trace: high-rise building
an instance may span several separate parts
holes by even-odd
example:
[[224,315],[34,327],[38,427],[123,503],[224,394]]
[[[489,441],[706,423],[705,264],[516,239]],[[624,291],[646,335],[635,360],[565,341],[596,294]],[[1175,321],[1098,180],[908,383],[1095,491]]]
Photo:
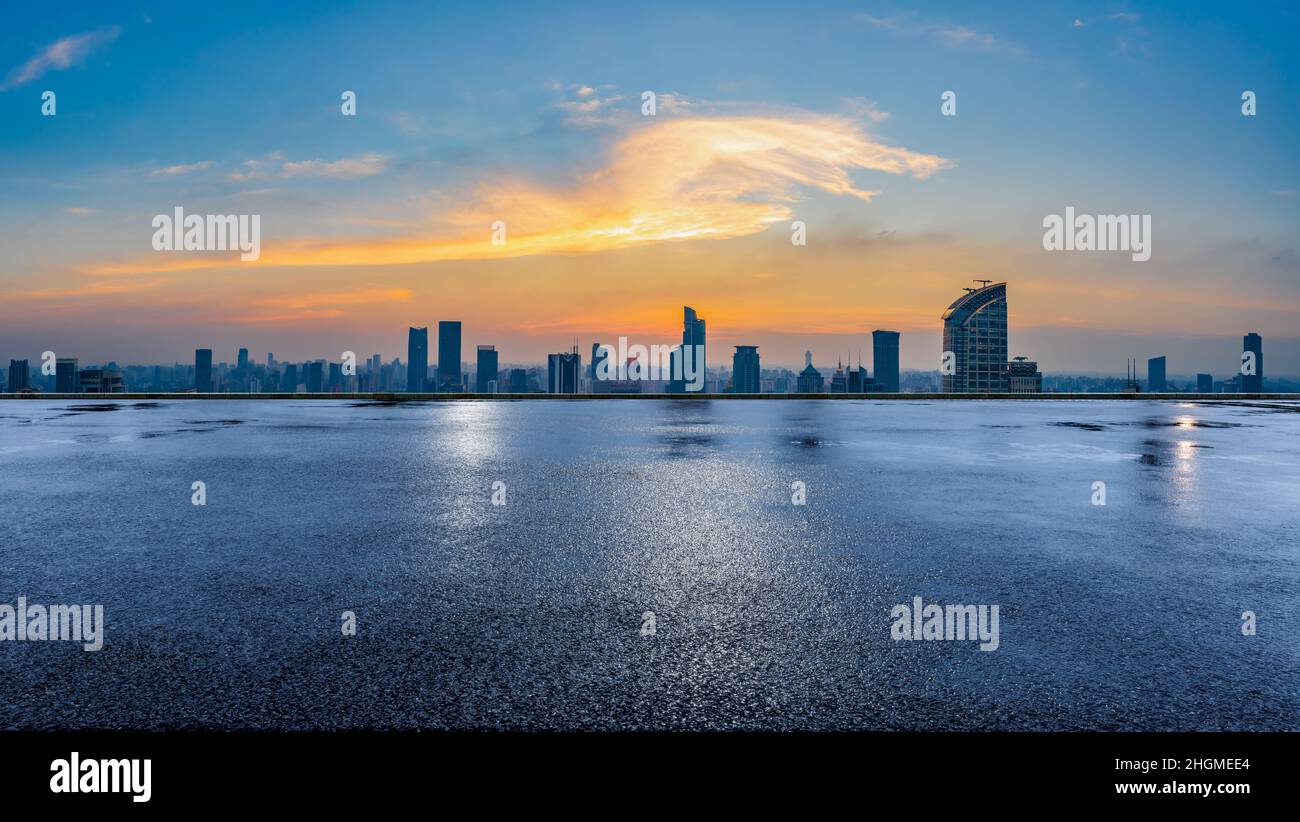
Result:
[[498,353],[493,345],[478,345],[477,350],[476,375],[475,380],[477,393],[495,393],[495,384],[498,379]]
[[509,376],[509,392],[516,394],[529,393],[528,388],[528,377],[526,369],[510,369]]
[[1211,374],[1205,373],[1199,373],[1196,375],[1197,393],[1213,393],[1213,378]]
[[943,315],[943,352],[952,352],[955,358],[953,374],[942,374],[942,391],[947,392],[1007,392],[1007,310],[1006,283],[989,284],[982,280],[985,285],[978,289],[968,289],[966,294],[952,303]]
[[822,375],[812,366],[812,356],[810,351],[805,351],[806,366],[797,377],[797,393],[824,393],[824,381]]
[[29,379],[29,365],[27,359],[11,359],[8,370],[8,381],[6,389],[7,393],[17,393],[30,388]]
[[1167,391],[1166,366],[1166,356],[1160,356],[1148,359],[1148,368],[1147,391],[1157,393]]
[[307,364],[306,386],[309,393],[323,393],[324,373],[324,361],[320,360],[316,360]]
[[440,321],[438,325],[438,391],[457,392],[463,391],[460,366],[461,354],[461,321]]
[[124,393],[126,389],[122,373],[115,369],[87,369],[77,372],[76,377],[77,386],[76,391],[80,393],[100,394],[105,393]]
[[1007,363],[1007,372],[1008,391],[1015,393],[1042,393],[1042,374],[1038,369],[1037,362],[1028,361],[1026,357],[1018,356],[1012,361]]
[[834,394],[843,393],[847,393],[848,389],[848,377],[842,361],[837,361],[837,366],[835,371],[832,376],[829,391]]
[[344,381],[342,372],[341,363],[334,363],[332,362],[328,364],[328,384],[327,391],[330,393],[341,393],[343,389],[343,385]]
[[288,393],[292,393],[296,392],[299,381],[298,372],[298,368],[296,364],[286,364],[284,370],[283,376],[281,380],[280,390]]
[[428,370],[428,331],[427,327],[422,328],[410,327],[408,331],[407,391],[411,393],[419,393],[424,391]]
[[733,392],[739,394],[756,394],[761,393],[761,378],[760,357],[757,346],[738,345],[733,356]]
[[195,358],[195,388],[198,393],[213,393],[212,349],[196,349]]
[[900,390],[899,351],[899,332],[886,330],[876,330],[872,332],[873,344],[873,366],[875,373],[874,381],[880,386],[879,390],[896,394]]
[[237,368],[242,371],[247,369],[249,365],[249,353],[247,348],[241,348],[238,350],[237,363]]
[[580,357],[576,344],[570,353],[548,354],[548,393],[567,394],[577,394],[579,389],[579,377],[581,370]]
[[613,376],[607,373],[605,380],[598,376],[601,369],[601,364],[607,360],[610,354],[609,349],[604,348],[598,341],[592,344],[592,353],[588,376],[592,393],[609,393]]
[[[674,350],[670,358],[671,368],[670,378],[667,387],[668,393],[685,393],[692,384],[701,386],[701,390],[708,391],[704,381],[707,379],[706,334],[706,322],[698,317],[694,309],[686,305],[683,309],[683,325],[682,348]],[[690,352],[690,366],[698,370],[698,374],[692,372],[693,379],[689,379],[682,358],[686,352]]]
[[56,363],[56,385],[55,392],[60,393],[77,393],[77,376],[78,360],[74,358],[57,358]]
[[1240,374],[1240,391],[1244,393],[1258,393],[1263,391],[1263,378],[1264,374],[1262,348],[1262,338],[1258,333],[1252,332],[1243,336],[1243,352],[1252,352],[1254,356],[1254,374]]

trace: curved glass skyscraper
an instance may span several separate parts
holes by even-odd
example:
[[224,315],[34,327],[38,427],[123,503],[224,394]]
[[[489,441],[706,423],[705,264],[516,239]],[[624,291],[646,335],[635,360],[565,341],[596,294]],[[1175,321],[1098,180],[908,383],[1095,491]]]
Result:
[[1004,392],[1008,390],[1007,366],[1008,362],[1006,282],[969,290],[965,295],[952,303],[944,313],[943,350],[955,354],[955,373],[942,375],[942,391],[947,392]]

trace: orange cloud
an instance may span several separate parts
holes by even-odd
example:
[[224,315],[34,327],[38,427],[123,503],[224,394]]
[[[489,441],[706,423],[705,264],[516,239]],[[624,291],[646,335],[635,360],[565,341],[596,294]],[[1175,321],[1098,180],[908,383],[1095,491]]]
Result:
[[[792,206],[808,189],[869,201],[877,192],[857,187],[852,174],[866,170],[923,179],[953,165],[952,160],[879,143],[851,117],[794,113],[781,116],[718,116],[660,119],[627,133],[612,146],[605,165],[564,188],[524,180],[500,179],[478,186],[442,212],[431,215],[431,223],[448,227],[441,235],[338,240],[333,238],[264,239],[260,266],[385,265],[558,254],[579,255],[674,241],[744,237],[794,217]],[[131,264],[114,264],[100,271],[171,271],[229,266],[229,256],[159,254]],[[491,227],[497,220],[506,223],[506,243],[494,246]]]

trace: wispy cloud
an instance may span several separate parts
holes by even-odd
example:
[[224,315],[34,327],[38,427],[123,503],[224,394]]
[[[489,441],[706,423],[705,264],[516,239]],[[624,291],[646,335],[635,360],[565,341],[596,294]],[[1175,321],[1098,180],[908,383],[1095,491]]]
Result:
[[[448,199],[449,205],[430,215],[429,224],[447,227],[440,236],[406,236],[348,240],[308,238],[263,245],[259,266],[375,265],[565,254],[586,254],[674,241],[722,239],[749,236],[794,217],[794,205],[811,190],[869,201],[879,192],[858,187],[853,174],[868,171],[924,179],[955,164],[949,159],[880,143],[854,117],[793,110],[780,115],[708,116],[659,119],[625,133],[611,145],[604,165],[563,186],[548,185],[524,178],[505,176]],[[110,266],[107,271],[175,270],[229,265],[227,261],[187,255],[158,255],[132,265]],[[507,243],[493,246],[489,227],[497,220],[507,223]]]
[[64,213],[74,216],[88,216],[94,213],[94,209],[83,207],[68,207],[63,209]]
[[563,122],[568,125],[586,128],[612,125],[627,121],[632,115],[632,111],[622,110],[615,107],[625,98],[620,94],[613,93],[602,96],[598,88],[590,85],[579,85],[568,87],[576,98],[555,103],[554,108],[564,113]]
[[0,91],[23,86],[43,76],[47,71],[65,69],[79,64],[93,51],[116,40],[122,30],[117,26],[110,26],[93,31],[61,38],[46,46],[24,64],[11,70],[0,87]]
[[209,160],[188,164],[180,164],[168,166],[156,169],[151,172],[151,176],[176,176],[188,174],[197,171],[207,169],[213,166],[214,162]]
[[389,166],[392,158],[387,155],[372,152],[358,157],[328,161],[317,159],[297,161],[285,161],[278,153],[265,160],[250,160],[245,162],[241,170],[229,172],[227,179],[233,182],[243,182],[266,179],[314,178],[351,179],[373,176],[383,173]]
[[926,37],[948,47],[968,49],[988,53],[997,53],[1016,56],[1024,54],[1026,50],[1019,45],[1005,41],[990,33],[964,25],[932,22],[919,19],[911,15],[895,15],[888,17],[879,17],[868,14],[858,14],[857,19],[872,28],[889,32],[896,35]]

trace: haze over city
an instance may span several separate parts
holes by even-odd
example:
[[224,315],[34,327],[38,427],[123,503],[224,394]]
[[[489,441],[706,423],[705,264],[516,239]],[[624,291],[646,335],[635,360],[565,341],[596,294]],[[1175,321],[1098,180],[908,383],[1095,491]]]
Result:
[[[46,349],[94,362],[192,362],[194,349],[274,351],[282,360],[380,352],[386,360],[405,354],[407,327],[462,320],[466,345],[494,343],[504,362],[543,362],[548,353],[625,336],[647,343],[678,339],[683,303],[707,315],[713,351],[758,344],[765,364],[800,367],[805,349],[822,365],[869,348],[872,328],[900,330],[903,368],[937,368],[943,309],[975,278],[1008,282],[1010,353],[1030,355],[1046,372],[1122,373],[1126,357],[1168,356],[1170,372],[1230,371],[1248,331],[1267,339],[1271,374],[1300,374],[1300,260],[1295,252],[1299,175],[1294,10],[1268,3],[1249,16],[1163,4],[1040,4],[1016,9],[947,4],[916,12],[895,4],[750,4],[712,13],[683,4],[650,9],[453,7],[412,15],[387,4],[343,10],[232,4],[213,9],[73,7],[56,15],[16,9],[0,38],[0,241],[0,357],[37,357]],[[261,215],[262,256],[155,253],[150,220],[179,206],[196,213]],[[1042,219],[1072,206],[1088,214],[1151,214],[1153,255],[1142,263],[1121,252],[1045,252]],[[41,116],[42,92],[57,93],[57,115]],[[1258,114],[1242,116],[1242,91],[1257,95]],[[340,113],[342,92],[356,93],[356,116]],[[806,224],[807,245],[791,244],[793,221]],[[643,92],[656,92],[656,116],[643,115]],[[941,94],[955,92],[955,116],[941,113]],[[491,243],[493,222],[506,223],[506,243]]]

